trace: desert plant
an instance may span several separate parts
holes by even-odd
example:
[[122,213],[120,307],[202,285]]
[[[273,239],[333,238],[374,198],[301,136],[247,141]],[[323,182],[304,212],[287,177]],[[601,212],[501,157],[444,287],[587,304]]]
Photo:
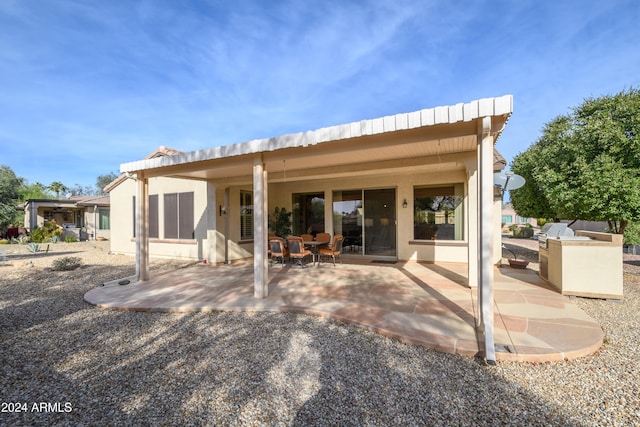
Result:
[[38,252],[40,248],[39,244],[35,243],[36,242],[32,242],[28,244],[27,247],[30,252],[34,253]]
[[67,271],[74,270],[78,268],[82,265],[82,260],[78,257],[63,257],[53,261],[52,266],[52,270],[57,271]]
[[51,236],[51,242],[53,243],[57,243],[59,239],[59,236],[57,235],[53,235],[55,236]]
[[1,239],[0,242],[0,244],[10,244],[10,241],[6,239]]
[[12,237],[11,240],[11,244],[25,244],[29,242],[29,238],[23,235],[22,235],[18,237]]

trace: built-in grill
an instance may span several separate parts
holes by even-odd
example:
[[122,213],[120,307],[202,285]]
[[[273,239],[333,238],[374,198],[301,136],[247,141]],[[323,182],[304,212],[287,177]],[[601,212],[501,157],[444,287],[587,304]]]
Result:
[[548,240],[550,239],[563,240],[590,240],[589,237],[583,236],[576,236],[573,230],[565,223],[549,223],[544,225],[538,238],[539,246],[539,252],[540,276],[549,281],[549,257]]
[[539,249],[547,249],[547,238],[569,237],[574,236],[574,231],[565,223],[548,223],[543,226],[538,237],[539,245]]
[[623,299],[622,278],[622,236],[608,233],[581,231],[575,232],[564,223],[552,223],[544,226],[538,238],[539,242],[539,258],[540,276],[556,288],[564,295],[570,295],[614,299]]

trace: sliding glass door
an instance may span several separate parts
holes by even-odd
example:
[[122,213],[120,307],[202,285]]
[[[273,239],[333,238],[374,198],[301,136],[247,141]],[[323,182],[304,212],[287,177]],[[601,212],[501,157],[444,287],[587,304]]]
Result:
[[334,234],[344,234],[344,252],[354,254],[396,257],[396,189],[374,189],[370,190],[359,190],[333,191],[333,218]]
[[324,213],[324,193],[295,193],[293,196],[293,212],[292,227],[293,235],[310,234],[314,236],[320,232],[325,232]]

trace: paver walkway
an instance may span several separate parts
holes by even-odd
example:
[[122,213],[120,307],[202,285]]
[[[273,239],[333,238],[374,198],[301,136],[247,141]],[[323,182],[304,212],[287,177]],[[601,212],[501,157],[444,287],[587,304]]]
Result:
[[[269,298],[257,299],[253,297],[253,267],[251,263],[221,266],[196,265],[153,277],[147,282],[99,287],[85,294],[85,301],[102,308],[149,311],[198,311],[217,310],[278,311],[311,314],[360,325],[381,334],[409,343],[467,356],[478,356],[484,344],[478,342],[476,323],[478,309],[476,288],[467,288],[466,265],[409,263],[378,264],[367,260],[347,260],[335,267],[330,263],[308,268],[277,264],[269,268]],[[603,329],[567,298],[548,288],[534,271],[496,267],[494,291],[495,307],[494,330],[497,360],[522,361],[555,361],[580,357],[595,352],[603,342]]]

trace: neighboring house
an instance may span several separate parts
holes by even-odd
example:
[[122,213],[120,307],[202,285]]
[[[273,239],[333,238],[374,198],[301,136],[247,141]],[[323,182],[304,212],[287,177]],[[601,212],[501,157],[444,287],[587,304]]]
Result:
[[219,263],[254,257],[256,295],[265,295],[267,217],[279,206],[291,211],[293,234],[325,232],[345,235],[346,249],[351,255],[386,260],[469,263],[469,284],[476,287],[482,270],[488,272],[499,259],[500,235],[500,198],[493,185],[493,173],[502,170],[506,163],[493,147],[512,112],[512,96],[505,96],[358,122],[301,133],[184,153],[162,147],[145,159],[121,165],[122,175],[104,189],[110,193],[112,222],[119,225],[112,233],[112,252],[137,254],[142,263],[142,281],[149,256],[181,257]]
[[524,225],[529,224],[534,227],[537,227],[537,218],[532,218],[522,217],[516,213],[511,203],[507,203],[502,206],[501,221],[504,227],[508,227],[511,225]]
[[55,220],[57,224],[63,227],[63,238],[69,234],[79,240],[94,240],[98,238],[110,239],[111,235],[110,218],[110,197],[106,196],[78,196],[67,199],[29,199],[22,206],[24,213],[24,226],[30,233],[37,227],[41,226],[47,221]]
[[[511,225],[524,225],[529,224],[534,227],[538,226],[536,218],[530,218],[519,216],[515,211],[511,203],[507,203],[502,206],[501,222],[505,228]],[[575,231],[580,230],[600,232],[608,232],[609,228],[607,222],[602,222],[578,220],[562,220],[559,222],[571,224],[568,226]]]

